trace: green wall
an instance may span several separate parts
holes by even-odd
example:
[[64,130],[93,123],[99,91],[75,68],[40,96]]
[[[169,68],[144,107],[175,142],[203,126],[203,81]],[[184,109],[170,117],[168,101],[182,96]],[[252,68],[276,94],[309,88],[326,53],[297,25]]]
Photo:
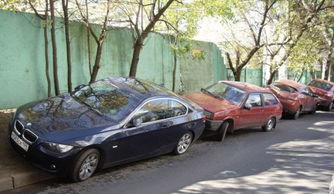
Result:
[[[32,14],[0,10],[0,88],[1,86],[0,108],[12,108],[31,101],[42,99],[47,97],[47,89],[45,73],[44,46],[42,23],[39,19]],[[226,78],[226,71],[221,54],[217,46],[211,43],[194,41],[192,43],[192,49],[201,49],[205,55],[204,59],[198,59],[193,57],[191,51],[181,56],[177,56],[177,66],[176,86],[177,92],[189,92],[197,90],[214,82]],[[140,58],[137,76],[163,85],[168,88],[172,89],[172,75],[174,63],[174,58],[172,49],[171,49],[168,36],[164,36],[159,34],[151,34],[147,39]],[[129,66],[132,54],[132,43],[131,32],[127,29],[109,29],[102,56],[101,67],[97,79],[112,76],[127,76],[129,71]],[[72,78],[73,86],[88,82],[89,78],[88,55],[86,31],[83,25],[79,23],[74,22],[70,25],[73,72]],[[57,44],[60,88],[62,92],[66,92],[66,78],[67,74],[64,29],[60,20],[57,24]],[[49,50],[50,72],[51,80],[53,80],[52,68],[51,41],[49,41]],[[94,62],[95,48],[95,43],[91,40],[92,49],[91,56]]]

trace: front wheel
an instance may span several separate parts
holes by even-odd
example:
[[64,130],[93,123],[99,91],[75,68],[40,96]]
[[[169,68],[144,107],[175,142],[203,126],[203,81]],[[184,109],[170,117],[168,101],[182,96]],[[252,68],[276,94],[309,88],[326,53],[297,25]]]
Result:
[[[219,130],[218,138],[218,142],[219,141],[223,142],[225,138],[227,132],[230,126],[230,123],[227,121],[225,121],[221,126]],[[233,131],[232,129],[231,131]]]
[[262,130],[266,132],[272,131],[275,127],[276,123],[276,119],[273,117],[269,119],[263,127],[262,125]]
[[175,154],[178,155],[184,154],[188,149],[190,146],[193,139],[193,134],[190,132],[186,132],[188,133],[183,134],[181,138],[180,138],[174,151]]
[[100,159],[100,152],[96,149],[89,149],[84,152],[80,154],[80,155],[76,160],[74,164],[74,166],[69,175],[71,180],[75,182],[83,181],[86,180],[91,177],[96,170],[98,166]]
[[326,111],[331,111],[333,107],[333,102],[332,102],[326,107]]

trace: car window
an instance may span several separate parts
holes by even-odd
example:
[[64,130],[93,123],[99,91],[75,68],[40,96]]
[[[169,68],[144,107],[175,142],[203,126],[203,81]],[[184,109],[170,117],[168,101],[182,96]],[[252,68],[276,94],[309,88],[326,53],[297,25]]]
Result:
[[254,93],[249,95],[247,100],[246,103],[247,104],[251,106],[252,108],[257,107],[258,107],[262,106],[262,102],[260,94],[256,93],[255,95]]
[[273,94],[265,93],[263,95],[264,106],[278,105],[276,104],[280,103],[278,101]]
[[180,103],[174,100],[166,99],[156,99],[158,100],[153,100],[148,102],[139,110],[137,112],[134,116],[134,118],[138,117],[142,117],[143,123],[148,122],[159,120],[166,119],[177,116],[179,116],[183,115],[187,113],[187,107]]
[[83,87],[78,90],[74,91],[71,95],[76,101],[86,105],[87,106],[103,115],[104,115],[113,120],[119,122],[127,116],[138,106],[139,102],[129,95],[124,93],[116,87],[111,83],[107,81],[98,81]]
[[319,88],[323,89],[324,90],[328,91],[334,86],[328,83],[322,82],[321,82],[314,80],[310,82],[309,85]]
[[284,84],[278,83],[274,83],[273,86],[275,86],[278,90],[292,93],[298,92],[297,91],[295,88],[288,86]]
[[246,94],[246,92],[242,90],[225,83],[221,82],[219,82],[210,86],[203,90],[210,94],[217,96],[237,105],[241,103],[244,99]]

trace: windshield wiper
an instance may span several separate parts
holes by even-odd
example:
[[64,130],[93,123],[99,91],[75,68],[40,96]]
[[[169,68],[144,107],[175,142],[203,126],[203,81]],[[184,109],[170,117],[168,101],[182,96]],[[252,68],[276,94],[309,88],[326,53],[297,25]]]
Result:
[[222,99],[224,98],[211,92],[203,88],[201,88],[201,91],[210,95],[216,98]]

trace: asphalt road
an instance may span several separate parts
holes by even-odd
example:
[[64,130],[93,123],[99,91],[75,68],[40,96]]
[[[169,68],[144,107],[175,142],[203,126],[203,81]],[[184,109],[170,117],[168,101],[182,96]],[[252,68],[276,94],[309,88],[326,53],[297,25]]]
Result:
[[53,180],[9,192],[12,193],[97,193],[134,194],[195,193],[321,193],[327,193],[334,170],[334,112],[318,112],[314,115],[304,115],[296,121],[292,120],[281,120],[274,132],[263,132],[259,129],[249,129],[241,130],[232,135],[228,135],[223,143],[201,140],[194,144],[187,153],[181,156],[167,155],[109,169],[100,172],[90,179],[81,183],[67,183],[62,180]]

